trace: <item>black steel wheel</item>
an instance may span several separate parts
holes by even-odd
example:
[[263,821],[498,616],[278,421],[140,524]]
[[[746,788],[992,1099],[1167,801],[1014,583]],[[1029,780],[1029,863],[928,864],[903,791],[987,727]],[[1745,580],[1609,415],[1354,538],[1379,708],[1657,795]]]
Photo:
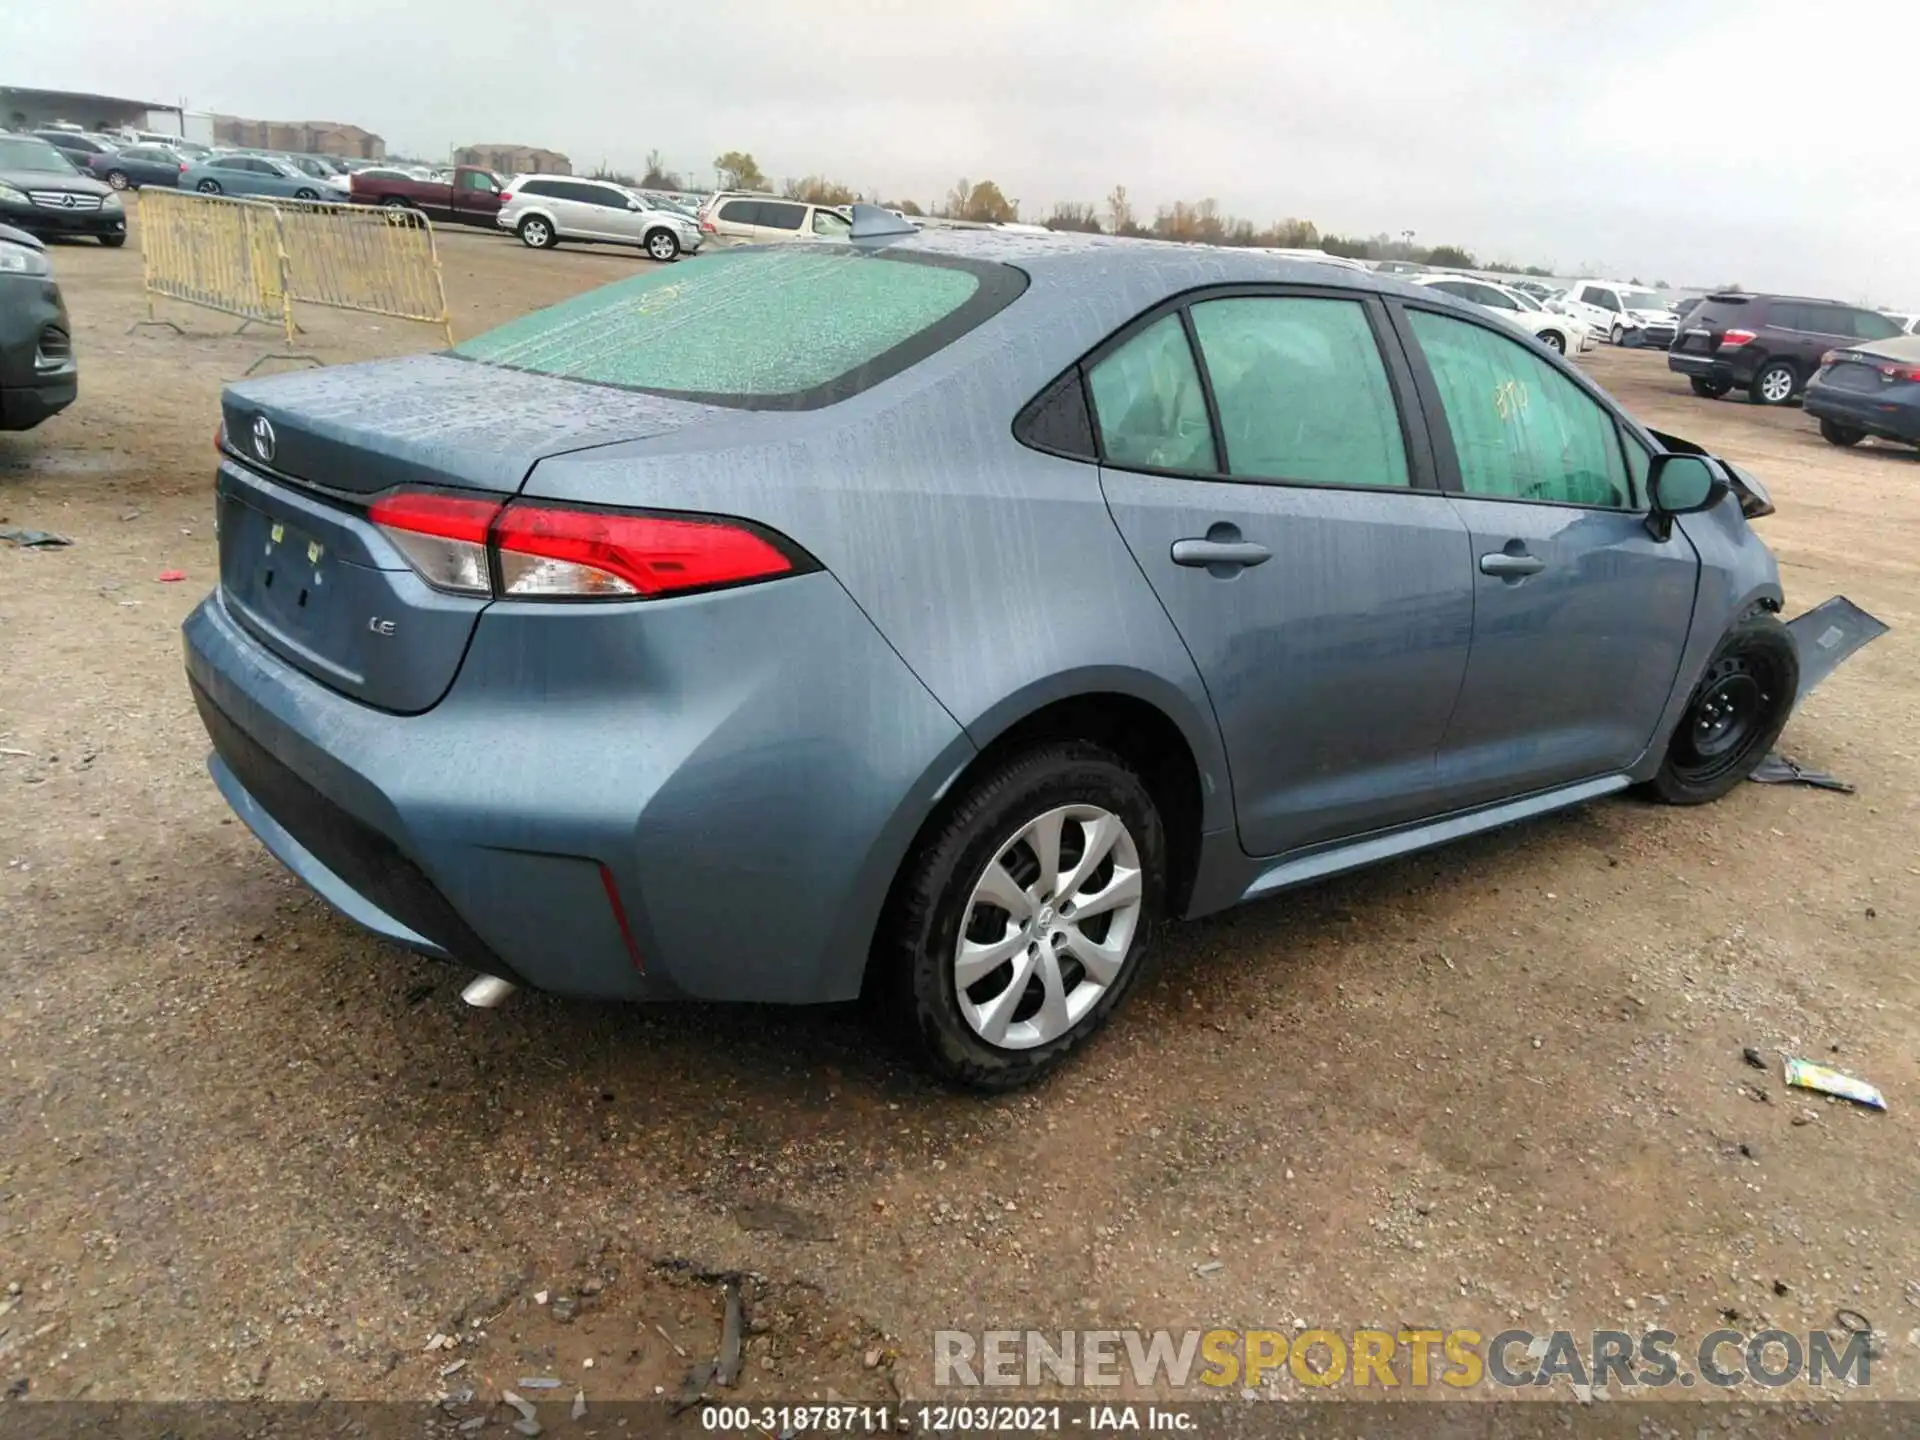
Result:
[[1788,718],[1799,685],[1799,657],[1784,626],[1772,615],[1760,614],[1734,627],[1723,641],[1694,690],[1670,740],[1667,756],[1650,785],[1658,798],[1673,804],[1698,804],[1721,797],[1749,775],[1775,743]]

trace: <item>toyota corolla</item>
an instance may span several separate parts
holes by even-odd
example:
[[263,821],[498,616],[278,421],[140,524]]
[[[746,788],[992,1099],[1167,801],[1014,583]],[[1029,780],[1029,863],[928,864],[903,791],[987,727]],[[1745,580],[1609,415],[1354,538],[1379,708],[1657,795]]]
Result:
[[185,624],[186,663],[221,792],[271,851],[349,918],[407,948],[477,969],[476,999],[528,986],[579,997],[819,1003],[874,996],[938,1073],[989,1089],[1030,1080],[1087,1038],[1140,979],[1156,926],[1637,785],[1674,804],[1722,796],[1763,758],[1794,703],[1798,671],[1774,560],[1747,523],[1767,505],[1746,477],[1645,430],[1574,369],[1472,306],[1377,275],[1231,250],[1065,236],[920,231],[860,206],[853,245],[731,250],[627,278],[437,354],[240,382],[225,393],[218,485],[220,584]]

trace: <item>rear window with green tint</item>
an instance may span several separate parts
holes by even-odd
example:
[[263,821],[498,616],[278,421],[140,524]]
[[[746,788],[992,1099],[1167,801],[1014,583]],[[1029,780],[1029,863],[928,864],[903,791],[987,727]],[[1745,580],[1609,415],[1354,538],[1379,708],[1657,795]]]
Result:
[[845,399],[926,358],[1007,305],[1025,289],[1026,275],[1008,266],[914,253],[868,253],[847,245],[725,251],[659,266],[506,324],[455,347],[458,357],[531,372],[742,408],[808,409]]

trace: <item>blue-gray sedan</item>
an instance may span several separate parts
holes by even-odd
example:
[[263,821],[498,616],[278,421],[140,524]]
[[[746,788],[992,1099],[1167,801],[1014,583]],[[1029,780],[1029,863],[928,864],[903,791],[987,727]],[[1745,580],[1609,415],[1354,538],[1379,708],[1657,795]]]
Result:
[[1720,797],[1763,758],[1794,703],[1798,671],[1774,559],[1746,522],[1769,507],[1743,475],[1644,429],[1573,368],[1472,306],[1375,275],[1239,251],[1086,237],[923,231],[859,206],[853,245],[735,249],[621,280],[437,354],[246,381],[226,391],[218,488],[221,583],[185,624],[186,663],[223,795],[272,852],[348,917],[406,947],[480,969],[479,1000],[525,985],[594,998],[831,1002],[870,994],[939,1073],[987,1089],[1021,1084],[1084,1041],[1139,979],[1157,925],[1637,785],[1674,804]]
[[1920,446],[1920,335],[1909,334],[1857,344],[1825,353],[1818,372],[1808,381],[1803,402],[1806,412],[1818,420],[1822,436],[1831,443],[1848,448],[1871,436]]
[[285,161],[263,156],[240,154],[220,154],[197,162],[178,174],[178,188],[195,190],[203,194],[317,200],[331,198],[328,186]]

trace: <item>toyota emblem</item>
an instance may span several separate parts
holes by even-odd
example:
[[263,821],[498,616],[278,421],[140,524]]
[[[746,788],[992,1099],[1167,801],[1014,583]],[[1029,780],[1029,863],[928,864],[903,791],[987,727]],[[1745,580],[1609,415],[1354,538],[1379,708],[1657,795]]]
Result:
[[271,464],[275,458],[277,443],[275,432],[269,420],[263,415],[258,415],[254,420],[251,428],[252,442],[255,453],[262,462]]

